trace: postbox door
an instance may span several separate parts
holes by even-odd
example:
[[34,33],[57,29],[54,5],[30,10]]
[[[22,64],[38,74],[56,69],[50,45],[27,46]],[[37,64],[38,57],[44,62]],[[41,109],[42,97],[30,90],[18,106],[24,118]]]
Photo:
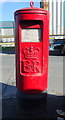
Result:
[[20,39],[20,74],[25,75],[29,75],[33,74],[34,75],[40,74],[44,71],[42,69],[43,67],[43,63],[42,65],[43,59],[42,55],[43,53],[43,49],[42,51],[43,46],[42,41],[42,22],[40,21],[21,21],[20,29],[21,33],[20,31],[21,38]]

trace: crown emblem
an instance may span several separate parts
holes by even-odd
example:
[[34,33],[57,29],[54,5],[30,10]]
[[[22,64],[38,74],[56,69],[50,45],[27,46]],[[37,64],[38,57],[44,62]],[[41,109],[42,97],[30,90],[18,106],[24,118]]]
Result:
[[25,47],[23,50],[24,57],[27,59],[33,59],[33,58],[37,59],[39,56],[39,51],[40,51],[38,47],[36,47],[31,46],[28,48],[29,47]]

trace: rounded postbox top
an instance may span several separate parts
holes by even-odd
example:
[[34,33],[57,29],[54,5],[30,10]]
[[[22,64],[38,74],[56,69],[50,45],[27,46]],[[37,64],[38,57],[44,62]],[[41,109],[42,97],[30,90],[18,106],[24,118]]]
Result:
[[43,14],[47,15],[48,13],[48,11],[47,11],[42,8],[30,7],[26,7],[28,8],[23,8],[16,11],[15,12],[14,14],[16,15],[19,14],[26,14],[24,13],[29,14]]

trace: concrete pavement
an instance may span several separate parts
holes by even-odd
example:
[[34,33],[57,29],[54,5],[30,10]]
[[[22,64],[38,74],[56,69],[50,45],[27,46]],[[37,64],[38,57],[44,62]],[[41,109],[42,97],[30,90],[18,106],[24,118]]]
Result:
[[[2,89],[2,91],[1,90],[0,95],[1,97],[1,92],[2,92],[2,98],[0,97],[0,106],[2,103],[2,106],[0,108],[0,119],[2,116],[3,120],[5,118],[19,118],[17,119],[22,118],[22,119],[25,118],[51,118],[53,120],[57,120],[58,116],[58,114],[56,112],[57,109],[64,109],[65,111],[65,96],[62,95],[65,95],[64,91],[63,90],[64,77],[63,76],[63,56],[49,56],[49,75],[48,94],[45,100],[45,102],[43,98],[44,97],[37,99],[35,98],[37,97],[32,97],[33,99],[30,98],[29,100],[28,96],[25,100],[22,95],[20,99],[20,95],[18,99],[16,97],[16,91],[17,91],[16,87],[16,83],[15,79],[16,81],[15,72],[15,55],[10,55],[0,54],[0,61],[1,59],[0,65],[0,69],[2,70],[1,74],[2,72],[0,79],[1,77],[0,84],[0,89]],[[2,107],[2,111],[1,109]]]

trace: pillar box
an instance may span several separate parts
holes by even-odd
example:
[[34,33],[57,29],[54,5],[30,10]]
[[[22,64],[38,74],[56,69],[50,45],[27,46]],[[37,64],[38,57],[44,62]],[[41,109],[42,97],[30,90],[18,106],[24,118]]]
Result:
[[49,12],[41,8],[31,7],[27,8],[25,8],[17,10],[14,14],[15,20],[15,37],[16,61],[16,85],[19,91],[20,90],[22,92],[32,94],[36,94],[42,92],[43,92],[47,89],[48,85],[48,63],[49,45]]

